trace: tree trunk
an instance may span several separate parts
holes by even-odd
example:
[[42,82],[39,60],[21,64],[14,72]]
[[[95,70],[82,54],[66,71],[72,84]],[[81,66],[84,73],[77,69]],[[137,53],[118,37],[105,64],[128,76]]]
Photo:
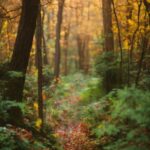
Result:
[[135,83],[138,87],[140,77],[142,70],[143,62],[146,52],[148,48],[148,40],[146,36],[148,35],[145,35],[142,40],[142,49],[140,50],[142,50],[139,62],[138,67],[137,75],[136,78]]
[[42,37],[43,51],[44,52],[43,63],[44,65],[48,65],[49,64],[48,57],[48,50],[45,36],[44,27],[45,11],[44,8],[42,9],[43,15],[41,18],[42,18]]
[[[89,50],[88,43],[87,43],[85,51],[85,56],[84,69],[84,73],[87,74],[89,73],[90,63],[90,54]],[[88,42],[88,41],[87,40],[87,42]]]
[[25,80],[25,77],[29,60],[30,53],[32,45],[33,37],[36,25],[37,13],[38,15],[39,0],[23,0],[22,3],[22,11],[19,25],[18,32],[15,44],[11,61],[10,66],[10,71],[17,72],[20,74],[18,77],[10,78],[8,82],[9,82],[8,85],[7,95],[6,95],[9,100],[12,100],[21,101],[23,97],[23,92]]
[[42,36],[43,38],[42,29],[43,31],[42,26],[41,10],[40,6],[39,9],[37,22],[36,35],[36,45],[37,55],[37,59],[38,75],[38,110],[39,118],[41,119],[42,123],[41,130],[43,127],[44,118],[43,113],[43,101],[42,90],[43,82],[42,63]]
[[112,28],[112,11],[111,4],[111,0],[102,0],[102,5],[103,9],[102,7],[103,13],[103,18],[104,34],[104,51],[114,51],[114,38]]
[[80,71],[84,71],[84,67],[85,57],[84,52],[85,54],[85,43],[82,37],[80,36],[82,35],[77,35],[77,43],[78,49],[79,63],[79,69]]
[[[128,47],[131,47],[131,35],[129,33],[129,28],[130,26],[128,20],[131,20],[133,16],[133,9],[132,2],[129,0],[127,0],[127,8],[126,12],[127,10],[126,15],[127,13],[126,17],[127,21],[125,22],[127,22],[126,29],[127,34],[128,32],[127,37],[128,43]],[[129,87],[130,83],[130,49],[128,49],[128,61],[127,76],[127,84]]]
[[144,65],[144,61],[146,54],[148,51],[150,47],[149,46],[149,31],[147,31],[147,27],[149,26],[149,17],[148,19],[146,14],[145,16],[145,21],[144,30],[144,34],[142,35],[141,46],[141,53],[138,65],[137,75],[136,78],[135,83],[138,87],[139,82],[142,72],[143,69],[144,71],[143,63]]
[[64,48],[64,75],[67,75],[68,73],[68,41],[70,29],[68,28],[70,28],[68,24],[68,27],[65,32],[64,39],[65,44],[63,45],[65,45]]
[[115,6],[114,0],[112,0],[113,11],[114,13],[116,24],[118,31],[118,42],[120,50],[120,68],[119,75],[120,73],[119,78],[119,84],[121,87],[122,83],[122,79],[123,75],[122,77],[123,73],[123,55],[122,40],[121,31],[118,17],[117,12]]
[[56,34],[55,50],[55,64],[54,73],[56,81],[56,83],[58,79],[60,74],[60,69],[61,53],[61,49],[60,42],[61,34],[60,36],[61,32],[61,27],[63,18],[63,14],[64,4],[65,0],[59,0],[58,3],[58,8],[57,19]]
[[88,38],[91,38],[87,35],[81,36],[82,35],[77,35],[77,41],[78,51],[79,63],[79,67],[80,71],[83,71],[84,73],[88,73],[89,69],[89,60],[90,62],[89,57],[89,51],[88,44],[90,39]]
[[0,35],[3,27],[3,19],[0,18]]
[[[106,62],[107,61],[111,64],[114,60],[114,54],[113,56],[114,50],[114,38],[112,28],[112,10],[111,5],[112,1],[110,0],[102,0],[103,19],[104,33],[104,44],[103,51],[106,52],[107,58]],[[105,73],[104,80],[103,78],[103,83],[104,89],[106,93],[110,92],[114,87],[115,89],[116,81],[117,83],[116,78],[117,78],[116,75],[115,70],[111,69],[107,69],[107,71]],[[107,53],[109,52],[110,54]]]

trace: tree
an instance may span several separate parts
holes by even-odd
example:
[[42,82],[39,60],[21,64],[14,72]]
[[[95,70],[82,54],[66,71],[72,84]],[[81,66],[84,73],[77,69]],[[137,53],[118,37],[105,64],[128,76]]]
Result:
[[32,45],[33,37],[36,25],[37,13],[38,15],[39,0],[23,0],[22,3],[22,11],[20,20],[18,30],[16,41],[14,47],[12,58],[10,64],[9,70],[13,73],[13,72],[17,72],[18,73],[17,77],[9,78],[6,97],[10,100],[12,100],[21,101],[23,97],[23,92],[25,80],[25,77],[29,60],[30,53]]
[[102,4],[103,16],[103,20],[104,36],[104,51],[114,51],[114,37],[112,27],[112,11],[111,4],[111,0],[102,0]]
[[60,72],[60,67],[61,53],[61,49],[60,42],[61,34],[60,36],[61,32],[61,27],[63,18],[63,14],[64,4],[65,0],[59,0],[58,3],[58,9],[57,18],[56,33],[55,49],[55,63],[54,74],[56,79],[56,83],[58,78],[59,78]]
[[41,11],[41,7],[39,7],[38,14],[37,22],[36,35],[36,46],[37,60],[38,76],[38,114],[40,119],[41,119],[42,123],[41,130],[43,127],[44,118],[43,111],[43,98],[42,93],[43,81],[42,64],[42,45],[43,31],[42,22]]
[[[103,50],[106,54],[107,55],[106,60],[106,61],[110,63],[109,64],[113,63],[114,59],[113,56],[114,58],[114,37],[112,27],[113,27],[112,24],[112,5],[111,7],[112,1],[110,0],[102,0],[102,4],[103,18],[104,40]],[[105,75],[103,81],[104,88],[106,92],[110,92],[115,86],[116,82],[116,76],[114,72],[115,72],[114,70],[109,68],[109,69],[106,70]]]
[[78,48],[79,62],[79,68],[82,72],[84,69],[85,55],[84,54],[85,48],[85,44],[86,44],[84,39],[82,39],[84,38],[80,36],[82,35],[77,35],[77,44]]
[[65,30],[64,41],[64,75],[67,75],[68,73],[68,44],[70,43],[68,43],[70,31],[70,24],[68,24],[66,28],[65,26]]
[[80,36],[82,35],[80,35],[77,35],[77,44],[78,48],[79,62],[79,67],[80,71],[83,71],[84,73],[88,73],[89,69],[89,48],[88,50],[89,36],[87,35],[82,36],[84,35]]

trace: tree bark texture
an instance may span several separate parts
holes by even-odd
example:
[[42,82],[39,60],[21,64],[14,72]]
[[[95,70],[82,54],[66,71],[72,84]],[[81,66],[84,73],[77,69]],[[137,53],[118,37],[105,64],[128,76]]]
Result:
[[23,0],[22,3],[22,11],[19,26],[16,41],[14,47],[12,58],[10,64],[10,71],[14,71],[19,73],[21,74],[20,77],[16,77],[12,78],[9,79],[8,84],[7,97],[11,100],[21,101],[23,96],[23,92],[25,80],[25,77],[29,60],[30,53],[32,45],[33,38],[36,25],[37,15],[38,14],[39,0]]
[[39,6],[39,9],[37,21],[36,36],[36,40],[37,60],[38,76],[38,113],[40,120],[41,118],[42,123],[41,130],[43,127],[44,118],[43,109],[43,98],[42,93],[43,81],[42,64],[43,64],[42,61],[42,43],[43,33],[42,20],[41,13],[41,9]]
[[55,49],[55,64],[54,73],[56,81],[58,80],[60,73],[60,69],[61,53],[61,48],[60,44],[61,34],[61,27],[63,19],[63,14],[64,4],[65,0],[59,0],[58,3],[58,9],[57,18],[56,33]]

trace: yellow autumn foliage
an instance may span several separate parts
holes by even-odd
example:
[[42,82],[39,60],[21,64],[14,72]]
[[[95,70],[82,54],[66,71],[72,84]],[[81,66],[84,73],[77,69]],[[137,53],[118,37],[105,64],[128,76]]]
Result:
[[35,127],[39,129],[40,129],[42,124],[42,121],[39,117],[35,122]]
[[36,102],[34,102],[33,106],[36,111],[38,111],[38,103]]
[[150,0],[147,0],[148,3],[150,3]]
[[133,20],[129,19],[128,20],[128,24],[131,26],[136,26],[137,25]]

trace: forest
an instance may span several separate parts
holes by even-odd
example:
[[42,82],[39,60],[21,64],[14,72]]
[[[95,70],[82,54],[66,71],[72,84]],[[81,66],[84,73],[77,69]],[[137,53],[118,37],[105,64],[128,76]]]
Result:
[[150,0],[0,0],[0,150],[150,150]]

